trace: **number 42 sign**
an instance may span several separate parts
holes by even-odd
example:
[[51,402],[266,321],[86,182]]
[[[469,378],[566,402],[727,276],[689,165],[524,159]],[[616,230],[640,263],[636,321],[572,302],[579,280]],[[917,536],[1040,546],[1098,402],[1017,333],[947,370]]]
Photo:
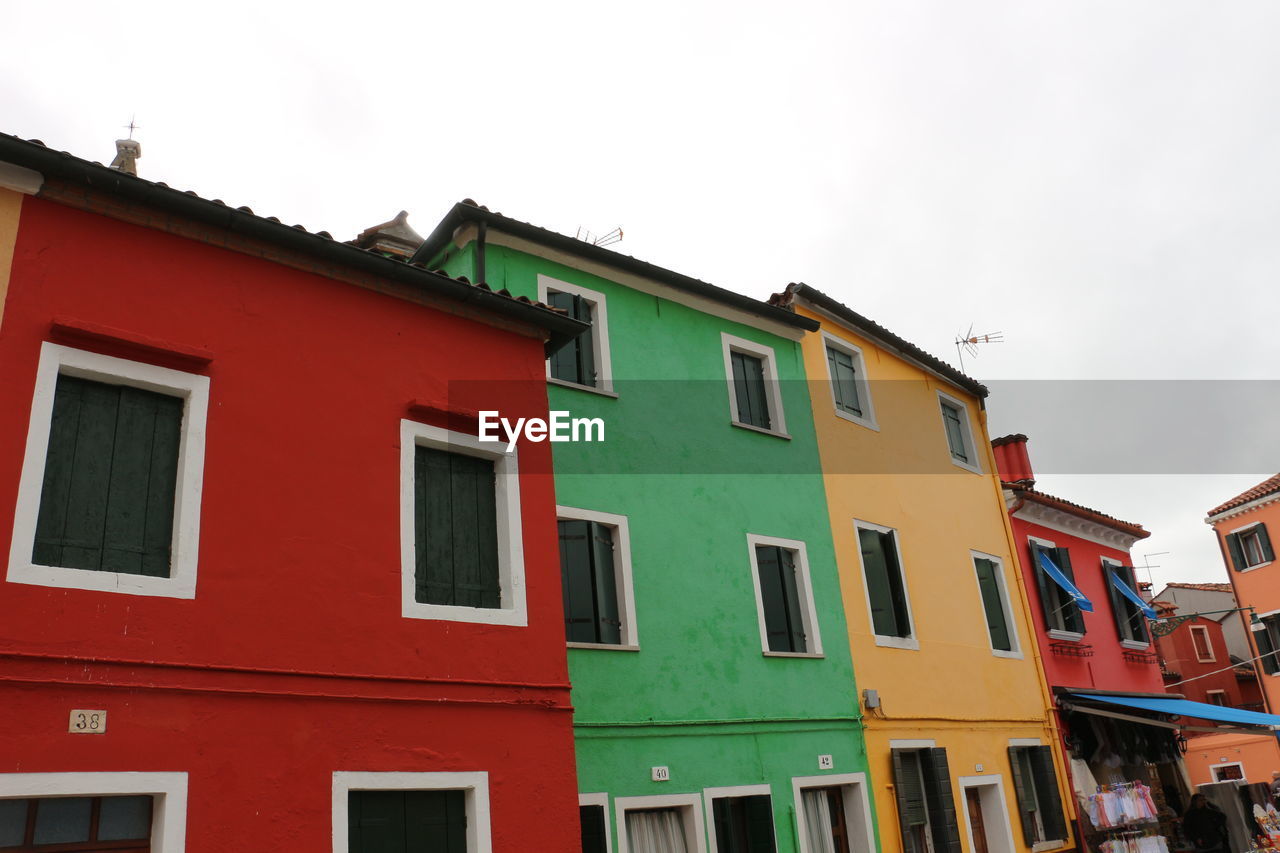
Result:
[[107,722],[107,710],[72,709],[70,715],[68,733],[90,733],[94,734],[105,733]]

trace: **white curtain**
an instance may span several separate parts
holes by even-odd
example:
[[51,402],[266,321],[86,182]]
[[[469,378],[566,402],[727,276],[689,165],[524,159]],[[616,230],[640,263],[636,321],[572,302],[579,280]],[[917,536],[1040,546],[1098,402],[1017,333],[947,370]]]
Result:
[[627,813],[626,822],[629,848],[634,853],[688,853],[684,830],[684,821],[678,809],[662,809],[658,810],[632,811]]
[[803,790],[802,800],[808,845],[808,850],[804,853],[835,853],[832,823],[827,791],[823,789]]

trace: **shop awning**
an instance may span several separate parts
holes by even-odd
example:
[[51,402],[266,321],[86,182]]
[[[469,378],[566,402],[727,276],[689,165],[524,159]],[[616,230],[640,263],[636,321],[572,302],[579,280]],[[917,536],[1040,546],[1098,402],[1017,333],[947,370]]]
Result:
[[1175,698],[1163,698],[1100,694],[1096,693],[1069,693],[1069,697],[1076,700],[1095,701],[1126,707],[1161,713],[1248,726],[1258,726],[1269,727],[1280,726],[1280,716]]
[[1043,550],[1039,550],[1039,560],[1043,571],[1060,587],[1071,597],[1074,602],[1082,611],[1093,612],[1093,604],[1052,561]]
[[1153,620],[1157,618],[1157,613],[1138,593],[1121,580],[1117,572],[1109,572],[1111,582],[1114,588],[1138,607],[1143,616]]

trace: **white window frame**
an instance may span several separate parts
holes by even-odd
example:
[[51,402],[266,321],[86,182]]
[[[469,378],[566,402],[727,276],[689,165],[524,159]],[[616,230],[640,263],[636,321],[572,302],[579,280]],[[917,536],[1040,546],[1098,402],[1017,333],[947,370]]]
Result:
[[[964,825],[970,850],[978,850],[974,843],[973,829],[966,800],[968,788],[994,788],[994,797],[986,797],[981,792],[984,828],[988,822],[986,807],[991,802],[1000,812],[995,816],[1002,826],[997,829],[997,844],[988,843],[989,853],[1015,853],[1018,849],[1013,838],[1011,821],[1003,781],[1003,776],[999,774],[984,775],[960,776],[957,779],[961,802],[957,804],[957,811],[962,811],[964,815]],[[1033,846],[1032,851],[1051,848],[1043,846],[1049,842],[1040,842]],[[1053,846],[1061,846],[1062,842],[1056,842]]]
[[[1242,762],[1226,762],[1208,766],[1211,783],[1228,782],[1232,782],[1241,785],[1248,784],[1246,772]],[[1216,770],[1225,767],[1240,767],[1241,779],[1219,779]]]
[[869,587],[866,581],[866,568],[861,554],[860,541],[858,551],[858,559],[862,584],[869,622],[868,626],[877,646],[910,650],[919,650],[920,646],[914,615],[911,605],[904,557],[901,545],[901,538],[897,529],[873,523],[865,520],[854,519],[855,539],[858,540],[858,530],[865,529],[881,533],[891,533],[894,538],[894,544],[898,562],[898,570],[901,576],[905,606],[910,626],[910,634],[905,637],[895,637],[875,634],[874,615],[870,599]]
[[[705,812],[705,821],[708,837],[708,850],[715,851],[719,849],[715,826],[714,811],[714,800],[724,798],[735,798],[765,795],[770,797],[771,811],[772,815],[772,790],[769,784],[704,788],[702,794]],[[772,820],[775,847],[777,843],[778,828],[776,820]]]
[[[975,441],[969,408],[966,402],[939,389],[935,389],[938,398],[939,408],[939,425],[943,426],[943,434],[944,444],[947,448],[948,459],[956,466],[968,471],[979,474],[983,473],[977,445]],[[956,458],[951,452],[949,439],[947,439],[944,416],[942,409],[944,403],[960,410],[961,417],[962,437],[966,445],[966,450],[971,455],[972,462],[965,462]]]
[[[1212,694],[1218,694],[1225,700],[1229,699],[1227,691],[1220,689],[1207,689],[1205,690],[1207,701]],[[1231,707],[1229,703],[1225,703],[1218,707]],[[1217,705],[1217,703],[1210,701],[1207,703]]]
[[[776,354],[772,347],[722,332],[721,338],[732,425],[748,430],[788,438],[777,367]],[[765,389],[770,412],[771,427],[767,429],[741,422],[738,411],[731,356],[734,351],[762,359]]]
[[1010,637],[1012,649],[1008,651],[996,649],[992,644],[989,630],[985,630],[989,647],[993,656],[1008,659],[1024,659],[1024,654],[1021,648],[1020,642],[1005,576],[1005,561],[997,555],[970,549],[970,563],[974,570],[973,574],[978,591],[980,604],[982,604],[983,625],[985,629],[985,605],[982,601],[982,593],[981,586],[977,579],[976,562],[979,558],[994,562],[997,572],[996,579],[1002,607]]
[[606,296],[602,292],[540,274],[537,277],[538,299],[547,304],[549,292],[560,292],[579,296],[591,303],[592,315],[592,333],[593,355],[598,383],[597,387],[555,378],[551,374],[550,359],[545,366],[548,383],[616,397],[613,381]]
[[[1054,628],[1046,623],[1046,634],[1050,639],[1071,642],[1083,642],[1084,633]],[[1027,536],[1028,544],[1034,543],[1050,549],[1057,547],[1055,542],[1037,536]],[[1032,565],[1033,572],[1043,572],[1043,568],[1038,565]],[[1052,578],[1047,578],[1047,583],[1056,584]]]
[[[824,367],[827,374],[829,390],[831,394],[833,411],[839,417],[875,431],[879,431],[872,402],[865,358],[861,347],[823,330],[822,334]],[[856,374],[855,384],[860,402],[864,412],[861,417],[843,410],[837,405],[835,394],[835,378],[832,374],[826,352],[827,348],[834,348],[852,357]]]
[[639,651],[638,626],[635,606],[628,516],[566,506],[556,506],[557,520],[578,520],[594,522],[611,527],[614,532],[614,569],[619,600],[618,605],[622,623],[621,630],[621,643],[615,644],[568,642],[567,647],[629,651]]
[[[7,580],[14,583],[182,599],[195,599],[207,419],[210,379],[204,376],[45,342],[41,346],[15,515]],[[169,577],[155,577],[35,564],[32,559],[47,456],[57,379],[61,374],[114,385],[124,385],[180,398],[184,401],[179,445]]]
[[[1207,626],[1201,625],[1189,625],[1189,632],[1192,638],[1192,647],[1198,663],[1217,663],[1216,655]],[[1201,632],[1204,642],[1204,646],[1208,653],[1207,657],[1202,656],[1199,648],[1196,644],[1194,637],[1197,629]]]
[[[824,658],[806,547],[804,541],[752,534],[747,534],[751,572],[756,605],[762,653],[769,657],[808,658]],[[801,608],[807,647],[806,652],[777,652],[769,650],[756,550],[756,546],[774,546],[795,552],[797,573],[797,594],[802,597]]]
[[[1233,529],[1228,531],[1225,535],[1240,535],[1247,532],[1253,528],[1263,526],[1263,522],[1253,522]],[[1235,570],[1241,573],[1265,567],[1272,564],[1273,560],[1264,560],[1256,564],[1249,565],[1242,569]],[[1248,559],[1243,541],[1240,541],[1240,548],[1243,558]],[[1227,559],[1230,564],[1230,554],[1228,549]],[[1234,569],[1234,565],[1228,567]]]
[[844,791],[844,809],[852,843],[855,836],[865,845],[852,853],[875,853],[877,847],[874,834],[865,773],[852,773],[797,777],[792,777],[793,800],[796,818],[795,827],[799,843],[798,849],[807,853],[812,850],[804,817],[802,794],[805,789],[835,787],[842,787]]
[[153,798],[151,833],[151,853],[185,853],[188,786],[188,774],[184,772],[65,772],[61,773],[0,773],[0,799],[148,795]]
[[[482,441],[476,436],[403,419],[400,423],[400,474],[402,617],[523,627],[527,625],[524,556],[517,449],[507,452],[503,442]],[[489,460],[495,463],[497,542],[501,607],[487,608],[422,603],[415,600],[416,537],[415,532],[415,450],[418,445]]]
[[609,797],[608,792],[598,792],[594,793],[579,793],[579,806],[595,806],[602,807],[604,811],[604,822],[606,845],[606,853],[612,853],[614,848],[613,843],[612,821],[610,820]]
[[467,853],[492,853],[488,771],[458,772],[398,772],[337,771],[333,774],[332,793],[332,807],[333,853],[349,853],[349,793],[354,790],[384,791],[388,790],[425,791],[464,790],[467,819]]
[[629,842],[626,829],[626,812],[633,810],[674,808],[679,810],[683,821],[686,839],[689,844],[689,853],[707,853],[706,836],[701,798],[699,793],[625,797],[614,797],[615,817],[617,829],[617,853],[630,853]]

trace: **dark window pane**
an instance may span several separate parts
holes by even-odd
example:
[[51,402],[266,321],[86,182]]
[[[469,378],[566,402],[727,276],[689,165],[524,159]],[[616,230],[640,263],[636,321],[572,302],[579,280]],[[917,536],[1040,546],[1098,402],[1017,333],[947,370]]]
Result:
[[126,797],[104,797],[101,801],[97,840],[145,839],[150,837],[152,802],[151,796],[130,796]]
[[892,533],[887,533],[859,528],[858,533],[872,615],[874,633],[880,636],[907,637],[912,633],[907,611],[904,583]]
[[418,445],[415,457],[415,474],[416,600],[423,603],[489,608],[500,607],[500,591],[497,543],[496,487],[494,462],[488,460]]
[[37,811],[34,835],[34,844],[48,844],[86,841],[90,839],[90,826],[92,806],[92,797],[75,797],[73,798],[48,798],[36,800]]
[[580,814],[582,853],[608,853],[605,811],[604,807],[596,805],[580,806]]
[[[550,373],[553,378],[593,387],[597,385],[594,361],[594,328],[590,328],[552,355],[550,361]],[[563,292],[548,291],[548,304],[565,312],[569,317],[593,324],[593,312],[591,303],[580,296]]]
[[777,652],[806,652],[807,648],[798,594],[794,551],[776,546],[756,546],[757,567],[769,650]]
[[716,832],[717,853],[772,853],[776,850],[773,825],[771,799],[767,794],[754,796],[719,798],[713,800],[713,814]]
[[771,429],[771,421],[764,378],[764,364],[761,358],[739,352],[733,351],[731,355],[734,389],[739,422],[765,429]]
[[993,649],[1005,651],[1012,651],[1012,644],[998,577],[998,566],[994,561],[982,558],[976,558],[975,563],[989,634]]
[[828,363],[836,406],[841,410],[857,416],[862,416],[862,409],[858,391],[856,370],[853,358],[849,353],[834,347],[827,347]]
[[968,462],[969,455],[964,436],[961,420],[962,416],[960,410],[953,406],[943,402],[941,406],[944,424],[951,455],[958,460]]
[[12,847],[21,845],[24,841],[29,801],[25,799],[2,799],[0,803],[0,847]]

